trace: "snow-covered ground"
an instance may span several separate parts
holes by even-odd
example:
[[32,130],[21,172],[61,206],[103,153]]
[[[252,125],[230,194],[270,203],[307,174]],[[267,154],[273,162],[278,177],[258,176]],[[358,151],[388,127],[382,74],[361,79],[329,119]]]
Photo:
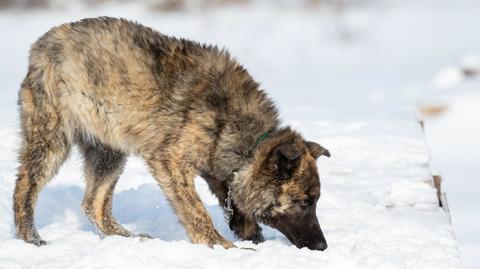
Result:
[[[158,267],[217,268],[227,266],[235,268],[312,268],[459,268],[460,264],[455,238],[446,213],[438,207],[435,190],[432,186],[428,155],[420,126],[410,111],[379,115],[358,115],[347,120],[330,114],[328,120],[307,121],[300,119],[291,123],[310,139],[320,142],[332,152],[332,158],[319,160],[323,183],[321,200],[317,209],[319,219],[330,246],[326,252],[311,251],[294,247],[278,232],[265,228],[266,243],[256,246],[249,242],[238,242],[237,246],[253,248],[257,251],[238,249],[230,250],[214,249],[186,242],[187,238],[158,187],[153,182],[142,163],[135,159],[120,180],[120,185],[114,200],[114,215],[132,231],[149,233],[158,239],[142,242],[138,239],[116,237],[102,238],[79,210],[83,189],[78,158],[74,155],[58,177],[41,195],[36,218],[40,232],[50,244],[41,249],[12,238],[11,195],[13,184],[15,137],[16,129],[1,125],[2,156],[1,217],[3,227],[0,231],[0,267],[13,268],[59,268],[67,266],[73,268],[145,268]],[[223,219],[222,213],[202,180],[198,178],[197,187],[219,230],[230,239],[234,239]],[[313,111],[309,115],[321,119],[326,117]]]
[[[455,64],[465,55],[480,52],[478,0],[373,1],[336,11],[332,8],[308,9],[288,4],[272,9],[271,4],[169,13],[149,12],[136,3],[101,6],[94,9],[73,6],[65,10],[35,11],[0,11],[0,205],[0,268],[72,268],[188,267],[289,268],[294,267],[343,268],[460,268],[456,242],[445,212],[435,207],[435,190],[426,182],[430,179],[429,154],[412,110],[404,109],[431,102],[444,102],[450,108],[443,117],[427,122],[428,144],[432,147],[435,168],[443,174],[465,269],[479,266],[478,204],[473,195],[479,184],[475,182],[475,166],[478,162],[478,114],[480,81],[468,80],[454,68],[442,69]],[[114,199],[114,215],[131,230],[150,233],[159,239],[141,242],[137,239],[114,237],[102,239],[79,210],[84,188],[81,176],[80,160],[75,153],[40,196],[36,219],[41,234],[51,244],[38,249],[13,238],[11,198],[14,181],[18,126],[16,100],[18,86],[26,71],[28,48],[39,36],[53,26],[64,22],[101,15],[123,17],[138,21],[165,33],[225,46],[242,62],[277,102],[286,121],[297,127],[308,138],[319,142],[331,150],[333,158],[319,160],[322,183],[322,196],[317,211],[330,248],[323,252],[295,249],[280,233],[264,228],[268,242],[255,246],[247,242],[237,242],[237,246],[252,247],[258,251],[211,249],[186,242],[186,236],[167,203],[140,160],[132,158],[117,187]],[[232,235],[224,223],[222,214],[203,181],[198,179],[197,188],[221,233],[231,239]]]

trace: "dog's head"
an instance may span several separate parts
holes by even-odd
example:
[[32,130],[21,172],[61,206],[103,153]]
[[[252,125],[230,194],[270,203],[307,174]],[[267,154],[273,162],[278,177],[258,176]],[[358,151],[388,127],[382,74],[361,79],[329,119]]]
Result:
[[239,209],[244,213],[253,215],[256,220],[279,230],[296,246],[300,248],[305,247],[315,250],[323,250],[327,248],[327,244],[319,224],[316,213],[316,207],[320,194],[320,183],[316,161],[321,155],[330,157],[329,151],[316,143],[306,141],[297,133],[287,128],[274,134],[267,140],[263,142],[255,152],[253,163],[240,171],[234,181],[236,186],[233,190],[234,200]]

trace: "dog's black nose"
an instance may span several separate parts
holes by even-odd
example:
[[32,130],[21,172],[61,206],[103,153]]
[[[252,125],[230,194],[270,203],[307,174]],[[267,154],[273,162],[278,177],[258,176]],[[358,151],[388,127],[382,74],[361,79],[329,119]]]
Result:
[[326,242],[318,242],[320,243],[316,243],[315,246],[315,250],[319,250],[322,251],[326,250],[328,246]]

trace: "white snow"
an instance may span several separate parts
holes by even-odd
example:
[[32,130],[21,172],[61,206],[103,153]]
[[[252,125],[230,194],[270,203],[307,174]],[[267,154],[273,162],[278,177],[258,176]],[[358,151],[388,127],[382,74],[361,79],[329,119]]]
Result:
[[[479,83],[460,76],[457,70],[475,65],[480,46],[478,2],[473,0],[373,1],[347,6],[340,11],[333,8],[305,9],[294,4],[288,8],[272,8],[271,3],[211,10],[191,10],[187,12],[157,13],[149,11],[133,1],[118,6],[106,5],[89,10],[75,4],[65,10],[36,11],[0,10],[0,60],[0,268],[217,268],[221,267],[250,268],[461,268],[456,239],[447,214],[437,206],[435,190],[431,186],[430,156],[420,127],[411,108],[415,104],[438,100],[451,105],[452,116],[427,124],[428,135],[441,133],[430,145],[442,148],[433,152],[435,167],[445,175],[454,225],[459,238],[464,268],[477,268],[480,238],[476,226],[475,204],[460,201],[472,201],[477,185],[472,170],[458,175],[463,166],[456,159],[471,167],[479,160],[472,145],[479,145],[477,132],[455,132],[467,126],[463,118],[478,122],[480,100],[472,95],[457,97],[462,91],[478,92]],[[276,101],[286,121],[302,131],[306,138],[319,142],[331,151],[332,158],[318,160],[323,192],[316,212],[330,247],[324,253],[295,248],[278,232],[264,226],[266,242],[256,246],[248,242],[234,242],[239,246],[257,250],[210,248],[189,243],[183,229],[141,160],[132,157],[115,191],[114,214],[120,222],[133,231],[149,233],[157,238],[142,242],[136,238],[102,237],[81,213],[80,206],[84,187],[81,171],[81,161],[76,153],[71,156],[58,175],[43,191],[38,202],[36,220],[40,233],[50,244],[39,249],[14,238],[11,199],[15,177],[18,123],[16,105],[17,90],[27,67],[28,48],[39,36],[53,26],[64,22],[101,15],[108,15],[133,19],[165,33],[225,46],[243,63]],[[197,179],[197,188],[219,231],[229,239],[235,240],[224,222],[221,210],[201,179]],[[434,76],[447,65],[456,70]],[[436,91],[446,85],[454,91]],[[459,135],[470,133],[467,139]],[[464,107],[472,108],[468,114]],[[455,184],[461,181],[463,188]],[[457,195],[451,195],[457,187]],[[461,196],[470,187],[468,194]]]
[[450,100],[448,112],[443,117],[431,119],[426,122],[428,144],[432,148],[433,166],[440,168],[440,173],[445,180],[444,188],[447,192],[452,219],[453,226],[456,232],[456,236],[460,245],[460,250],[463,255],[462,261],[466,268],[475,268],[479,265],[480,243],[480,231],[478,227],[478,217],[480,216],[478,196],[478,180],[480,160],[480,108],[480,79],[461,85],[457,90],[460,94],[445,96]]
[[434,78],[433,82],[434,86],[441,89],[452,88],[459,85],[460,84],[464,81],[465,77],[463,71],[460,67],[454,66],[450,66],[440,70]]
[[480,55],[471,53],[473,54],[468,54],[464,56],[460,59],[460,65],[464,68],[462,69],[470,70],[474,71],[478,73],[480,72]]
[[[448,215],[438,207],[435,191],[431,184],[428,152],[425,146],[421,129],[411,111],[396,112],[392,115],[368,115],[358,116],[362,121],[350,121],[334,118],[330,115],[328,121],[293,121],[294,126],[305,133],[308,139],[320,142],[332,152],[332,158],[319,160],[322,183],[322,195],[317,211],[319,219],[330,246],[325,253],[295,248],[278,232],[265,227],[267,242],[256,246],[249,242],[236,242],[239,247],[253,248],[257,251],[239,249],[229,250],[190,244],[160,190],[149,176],[144,175],[145,169],[139,161],[133,162],[127,169],[127,173],[119,180],[130,182],[128,171],[138,171],[138,183],[130,183],[131,189],[119,188],[114,199],[114,215],[131,230],[138,232],[147,232],[158,239],[143,241],[138,239],[117,237],[102,238],[80,211],[83,187],[76,153],[54,181],[63,182],[48,186],[41,194],[36,218],[40,233],[50,244],[39,249],[12,237],[11,195],[15,162],[16,129],[2,124],[0,141],[9,141],[2,144],[2,169],[7,171],[1,178],[1,220],[0,265],[9,268],[60,268],[66,266],[70,268],[136,268],[159,267],[216,268],[228,265],[235,268],[256,267],[273,268],[310,267],[333,268],[406,268],[417,267],[459,268],[459,258],[452,229],[448,222]],[[234,239],[223,220],[221,209],[217,206],[202,179],[197,179],[197,187],[219,230],[230,239]],[[326,118],[318,113],[317,119]]]

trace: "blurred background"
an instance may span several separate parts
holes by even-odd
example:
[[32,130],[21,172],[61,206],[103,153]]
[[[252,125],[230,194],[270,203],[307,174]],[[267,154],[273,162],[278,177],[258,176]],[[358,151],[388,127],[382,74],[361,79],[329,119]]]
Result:
[[424,121],[427,143],[431,151],[433,172],[442,175],[464,268],[477,268],[480,264],[480,231],[477,223],[480,219],[478,195],[479,188],[480,140],[480,1],[474,0],[244,0],[0,0],[0,112],[4,121],[17,122],[16,103],[17,88],[26,72],[29,46],[41,35],[55,25],[87,17],[106,16],[122,17],[140,22],[165,34],[192,39],[225,47],[245,66],[277,102],[286,121],[299,113],[319,115],[325,120],[330,116],[351,118],[359,111],[382,114],[391,111],[410,110]]

